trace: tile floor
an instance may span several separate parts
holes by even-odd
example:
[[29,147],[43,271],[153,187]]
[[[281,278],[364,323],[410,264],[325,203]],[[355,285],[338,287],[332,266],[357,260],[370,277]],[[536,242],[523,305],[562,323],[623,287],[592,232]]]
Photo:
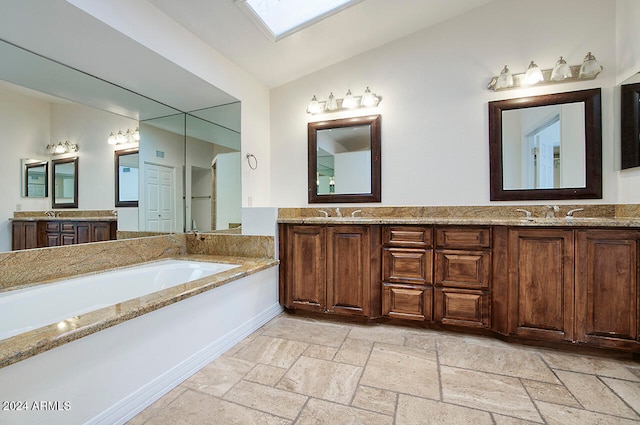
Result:
[[495,339],[386,325],[354,325],[300,318],[283,313],[191,377],[130,421],[128,425],[153,424],[259,424],[334,425],[497,424],[640,424],[640,362],[588,356],[509,344]]

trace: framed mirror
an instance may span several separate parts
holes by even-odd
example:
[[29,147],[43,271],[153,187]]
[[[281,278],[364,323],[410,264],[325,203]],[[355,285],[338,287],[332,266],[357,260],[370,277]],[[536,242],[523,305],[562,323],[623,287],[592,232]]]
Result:
[[526,200],[602,199],[602,146],[601,101],[600,88],[580,91],[489,102],[490,194],[491,201]]
[[381,142],[380,115],[369,116],[308,123],[308,203],[336,203],[381,202]]
[[52,160],[52,208],[78,208],[78,157],[69,157],[71,158],[58,159]]
[[639,106],[640,100],[640,83],[621,85],[621,169],[627,169],[640,166],[640,110]]
[[22,159],[22,196],[32,198],[43,198],[48,197],[48,161],[37,160],[33,159]]
[[114,152],[115,176],[115,207],[138,207],[139,199],[139,148],[132,148],[130,149],[118,150]]

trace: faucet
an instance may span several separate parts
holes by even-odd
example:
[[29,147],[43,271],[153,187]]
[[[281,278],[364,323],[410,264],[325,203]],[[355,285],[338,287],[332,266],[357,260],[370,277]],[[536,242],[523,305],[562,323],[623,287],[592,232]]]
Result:
[[573,217],[573,214],[576,212],[580,211],[584,211],[584,208],[578,208],[570,210],[569,210],[566,215],[566,217]]
[[336,216],[339,217],[343,217],[342,213],[339,207],[338,206],[335,210],[336,212]]
[[559,212],[559,207],[556,205],[552,206],[545,206],[545,218],[555,218],[555,214]]
[[356,217],[356,214],[360,213],[363,211],[359,209],[357,210],[356,210],[351,213],[351,217]]
[[531,212],[525,209],[516,209],[516,211],[523,212],[525,213],[525,217],[527,221],[531,221],[533,220],[531,216]]
[[51,218],[55,217],[55,212],[50,210],[51,211],[46,211],[45,214],[47,217]]
[[324,217],[329,217],[329,213],[325,210],[318,210],[318,212],[324,214]]

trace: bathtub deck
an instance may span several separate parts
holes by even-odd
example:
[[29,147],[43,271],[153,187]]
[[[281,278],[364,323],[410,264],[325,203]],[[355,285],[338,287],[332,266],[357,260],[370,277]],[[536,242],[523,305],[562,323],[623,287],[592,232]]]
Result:
[[57,324],[51,324],[35,330],[0,341],[0,368],[2,368],[88,335],[92,334],[185,299],[189,298],[247,276],[278,265],[277,259],[193,254],[171,257],[175,259],[237,264],[241,266],[224,272],[133,299],[66,320],[64,328],[60,329]]

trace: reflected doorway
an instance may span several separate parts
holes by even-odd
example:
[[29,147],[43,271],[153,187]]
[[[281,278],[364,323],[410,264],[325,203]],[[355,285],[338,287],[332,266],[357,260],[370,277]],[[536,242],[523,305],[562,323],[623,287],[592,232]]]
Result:
[[145,179],[145,226],[147,231],[168,232],[175,232],[175,210],[174,206],[175,182],[175,168],[145,163],[144,177]]

